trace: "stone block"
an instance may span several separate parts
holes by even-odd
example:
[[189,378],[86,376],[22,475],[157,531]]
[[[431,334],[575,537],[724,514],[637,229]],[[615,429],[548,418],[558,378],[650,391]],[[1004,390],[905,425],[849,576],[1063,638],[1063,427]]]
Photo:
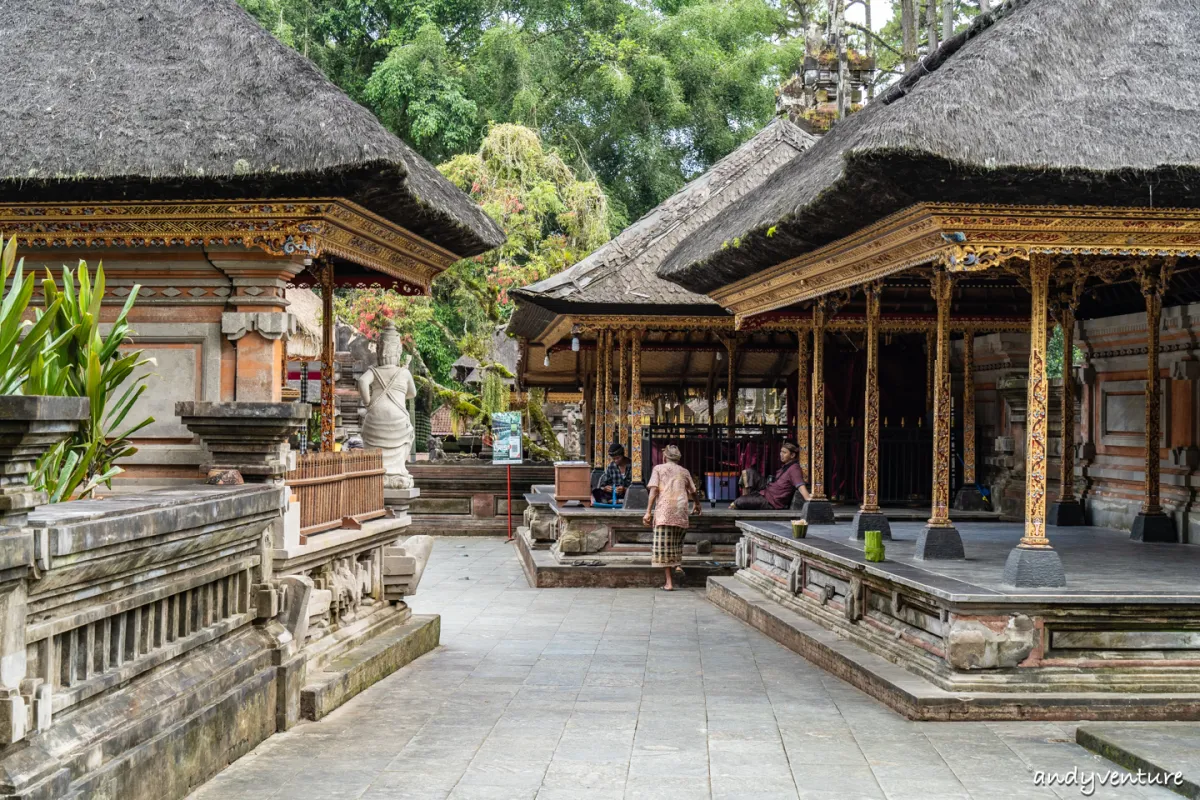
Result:
[[988,504],[982,493],[977,486],[973,484],[969,484],[961,487],[956,494],[953,505],[954,510],[969,511],[985,511],[989,510]]
[[797,518],[806,520],[811,525],[835,525],[835,516],[832,502],[825,500],[810,500],[805,502]]
[[1047,524],[1061,527],[1076,526],[1081,526],[1086,524],[1083,507],[1079,500],[1072,500],[1052,503],[1047,513]]
[[1027,548],[1018,546],[1011,551],[1006,561],[1003,578],[1004,583],[1017,588],[1060,588],[1066,586],[1066,580],[1060,557],[1057,552],[1051,548]]
[[275,618],[279,613],[279,595],[275,588],[267,585],[260,585],[255,588],[254,596],[255,598],[256,618],[261,620]]
[[557,544],[560,551],[565,555],[581,555],[599,552],[608,545],[610,533],[607,527],[584,527],[569,523],[560,534]]
[[0,745],[8,745],[22,740],[26,734],[26,711],[24,701],[16,688],[10,688],[0,687]]
[[968,618],[955,618],[945,635],[946,659],[954,669],[963,670],[1014,668],[1027,658],[1032,651],[1036,641],[1036,629],[1032,619],[1025,615],[1019,614],[1006,619],[985,621]]
[[886,516],[880,513],[864,512],[860,510],[856,513],[852,523],[853,531],[853,537],[857,540],[864,540],[866,531],[880,531],[883,539],[888,540],[892,539],[890,524]]
[[1139,513],[1133,520],[1130,536],[1131,540],[1144,542],[1177,543],[1179,539],[1173,518],[1165,514],[1151,514]]
[[951,526],[941,527],[926,526],[919,534],[915,551],[914,558],[918,560],[936,560],[965,559],[965,554],[961,537],[957,529]]

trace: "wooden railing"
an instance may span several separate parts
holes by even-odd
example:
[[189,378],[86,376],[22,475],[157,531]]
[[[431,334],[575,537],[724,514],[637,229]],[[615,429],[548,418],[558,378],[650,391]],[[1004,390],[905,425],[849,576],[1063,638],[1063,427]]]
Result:
[[305,536],[340,527],[354,527],[367,520],[384,516],[384,471],[381,451],[376,450],[360,450],[329,453],[309,453],[298,456],[297,469],[286,474],[285,482],[300,502],[301,535]]

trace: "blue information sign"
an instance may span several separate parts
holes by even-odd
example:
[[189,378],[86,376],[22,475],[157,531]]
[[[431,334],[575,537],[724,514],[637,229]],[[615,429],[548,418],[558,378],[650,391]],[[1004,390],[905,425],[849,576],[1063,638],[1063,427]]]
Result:
[[493,464],[502,465],[521,464],[523,459],[522,442],[522,424],[520,411],[492,413],[493,447]]

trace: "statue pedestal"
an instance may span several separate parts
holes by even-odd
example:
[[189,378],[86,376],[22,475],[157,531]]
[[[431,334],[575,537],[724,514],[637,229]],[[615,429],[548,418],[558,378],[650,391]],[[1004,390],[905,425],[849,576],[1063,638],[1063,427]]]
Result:
[[222,403],[188,401],[176,403],[175,412],[189,431],[200,437],[211,456],[203,466],[207,470],[236,470],[249,482],[268,482],[280,480],[288,470],[288,439],[308,423],[310,408],[308,404],[243,402]]
[[398,515],[402,513],[408,514],[412,502],[415,498],[419,497],[421,493],[420,489],[415,487],[410,489],[397,489],[385,488],[384,493],[384,505]]

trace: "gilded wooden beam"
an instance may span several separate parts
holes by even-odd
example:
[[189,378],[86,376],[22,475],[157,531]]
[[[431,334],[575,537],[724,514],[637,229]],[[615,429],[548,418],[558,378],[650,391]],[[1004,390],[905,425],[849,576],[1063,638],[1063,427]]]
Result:
[[280,257],[304,257],[337,256],[406,283],[414,295],[427,292],[431,279],[459,259],[455,254],[347,200],[335,198],[305,198],[256,202],[241,201],[176,203],[172,202],[65,203],[50,205],[0,204],[0,235],[16,238],[22,247],[50,249],[239,246],[255,248]]
[[864,416],[864,494],[861,509],[862,513],[877,513],[879,509],[878,501],[879,419],[878,354],[881,283],[877,282],[868,285],[866,291],[866,311],[867,321],[866,344],[866,378]]
[[949,510],[951,399],[951,386],[949,366],[950,357],[949,348],[951,333],[949,323],[952,299],[953,277],[940,269],[934,272],[931,290],[937,306],[936,354],[933,383],[933,460],[932,515],[928,522],[930,527],[950,527]]
[[916,204],[837,241],[716,290],[710,296],[741,320],[834,292],[868,283],[921,264],[938,263],[953,272],[984,270],[1011,258],[1028,259],[1033,253],[1129,256],[1200,256],[1200,210],[1178,209],[926,204]]
[[1030,258],[1029,273],[1031,293],[1030,358],[1028,377],[1026,423],[1027,444],[1026,461],[1025,533],[1019,546],[1025,548],[1049,548],[1050,543],[1046,535],[1046,503],[1048,452],[1048,381],[1046,365],[1048,309],[1047,295],[1051,263],[1050,255],[1035,254]]

